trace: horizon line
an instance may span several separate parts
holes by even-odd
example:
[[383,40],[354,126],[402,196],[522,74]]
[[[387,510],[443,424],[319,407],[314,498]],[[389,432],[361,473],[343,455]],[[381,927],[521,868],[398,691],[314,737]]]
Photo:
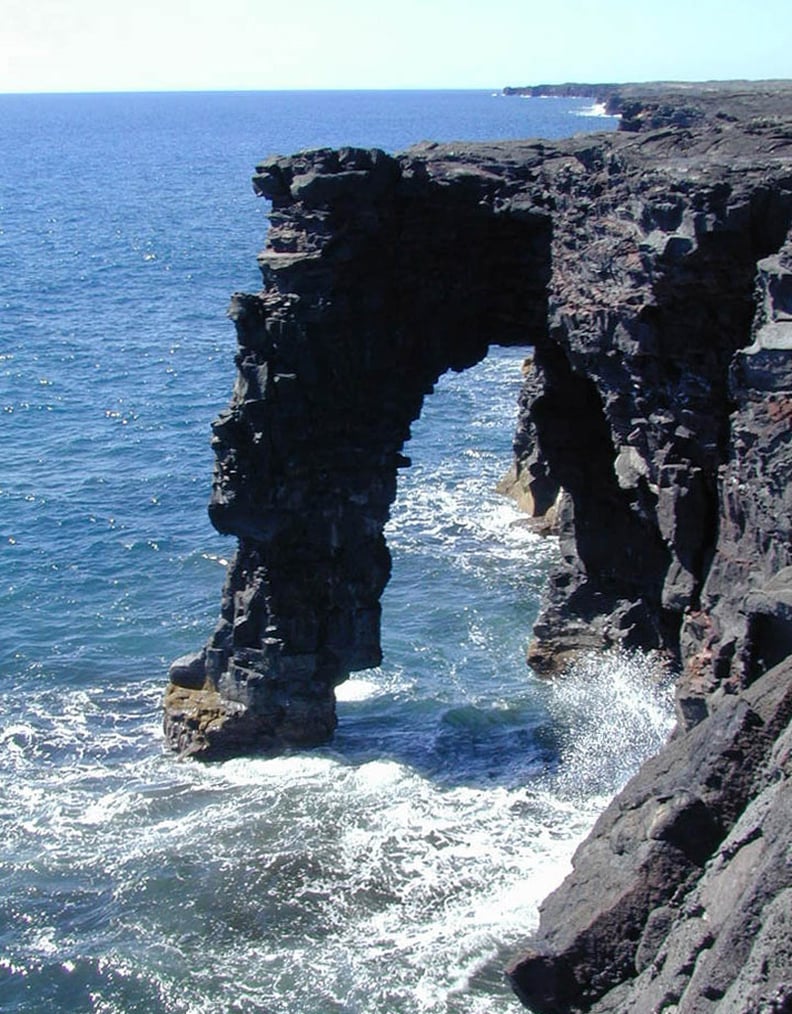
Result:
[[655,79],[640,81],[585,81],[575,80],[543,81],[534,83],[481,86],[391,86],[364,87],[356,86],[324,87],[161,87],[64,89],[32,89],[0,91],[0,97],[45,96],[135,95],[200,94],[276,94],[299,93],[367,93],[418,92],[488,92],[494,95],[502,95],[509,89],[523,89],[577,85],[588,87],[620,87],[650,85],[768,84],[792,84],[792,77],[783,78],[741,77],[727,78],[686,79],[681,78]]
[[377,93],[400,92],[487,92],[501,95],[506,88],[515,86],[476,86],[354,87],[298,87],[268,88],[198,87],[168,88],[110,88],[106,89],[38,90],[0,91],[0,97],[11,96],[53,96],[57,95],[72,96],[100,95],[173,94],[247,94],[328,93],[353,92]]

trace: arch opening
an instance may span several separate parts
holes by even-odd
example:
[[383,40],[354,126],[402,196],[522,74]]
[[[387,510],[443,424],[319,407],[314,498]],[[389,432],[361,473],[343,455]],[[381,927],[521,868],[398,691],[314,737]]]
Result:
[[333,745],[347,757],[363,761],[376,758],[396,760],[443,784],[513,784],[532,776],[548,762],[550,748],[543,730],[547,719],[524,661],[525,636],[538,612],[546,576],[557,555],[556,543],[537,536],[514,501],[496,490],[510,462],[518,395],[522,386],[525,348],[492,348],[486,358],[466,371],[445,373],[425,402],[408,447],[413,464],[399,475],[399,488],[385,532],[394,568],[382,598],[382,664],[355,676],[337,690],[339,725]]

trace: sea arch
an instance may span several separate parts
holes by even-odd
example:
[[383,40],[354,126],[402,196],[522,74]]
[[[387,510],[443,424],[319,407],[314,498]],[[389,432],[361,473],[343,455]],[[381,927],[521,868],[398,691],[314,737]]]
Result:
[[[178,752],[211,758],[257,749],[270,752],[328,741],[336,726],[334,688],[353,672],[380,663],[380,601],[392,564],[383,532],[395,496],[398,470],[410,465],[402,450],[425,397],[446,370],[462,370],[482,360],[491,345],[537,345],[546,334],[553,223],[540,195],[526,195],[525,177],[510,192],[491,152],[477,164],[457,159],[452,147],[427,146],[430,159],[399,159],[375,150],[324,150],[266,162],[258,167],[253,186],[272,203],[267,246],[259,257],[265,286],[258,294],[234,294],[230,310],[238,335],[237,376],[230,405],[212,425],[215,468],[209,513],[215,528],[238,539],[238,550],[228,569],[217,628],[204,649],[173,664],[165,704],[165,736]],[[531,170],[530,150],[520,165],[523,176]]]

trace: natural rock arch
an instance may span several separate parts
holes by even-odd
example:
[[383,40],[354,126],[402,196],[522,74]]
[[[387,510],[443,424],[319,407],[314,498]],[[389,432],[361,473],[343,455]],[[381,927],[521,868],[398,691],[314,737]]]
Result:
[[[535,368],[526,381],[515,448],[518,470],[541,510],[563,486],[560,522],[563,565],[553,577],[528,659],[537,671],[551,671],[579,649],[619,643],[716,660],[716,678],[744,679],[761,625],[744,619],[739,599],[714,589],[719,629],[732,628],[715,655],[703,600],[719,532],[719,473],[730,452],[729,368],[736,351],[750,343],[758,262],[783,244],[790,217],[789,191],[744,160],[742,129],[715,125],[696,134],[626,133],[548,145],[532,141],[465,147],[427,144],[398,157],[361,149],[319,150],[259,165],[254,188],[272,202],[267,246],[260,258],[265,287],[261,294],[233,296],[231,312],[238,333],[237,378],[231,404],[213,425],[216,462],[210,514],[215,527],[240,539],[238,552],[228,572],[218,627],[204,651],[173,664],[165,711],[166,738],[178,751],[208,756],[325,742],[335,727],[334,685],[380,660],[380,596],[391,572],[383,532],[411,424],[440,374],[479,362],[491,344],[536,346]],[[785,561],[785,538],[780,530],[769,538]],[[763,142],[771,153],[776,142],[770,126]]]
[[545,145],[422,146],[396,159],[373,151],[316,152],[263,164],[255,184],[274,204],[261,295],[234,297],[239,373],[230,408],[215,424],[216,472],[211,511],[216,526],[239,537],[239,552],[228,573],[219,626],[205,650],[172,666],[164,723],[172,747],[207,757],[324,741],[335,727],[333,686],[351,670],[379,661],[379,597],[391,567],[382,532],[410,424],[440,372],[476,363],[490,343],[535,344],[535,367],[524,385],[515,449],[518,469],[540,507],[565,486],[559,513],[562,564],[552,578],[531,660],[547,670],[581,647],[623,643],[665,649],[681,661],[676,735],[612,803],[576,856],[574,873],[545,904],[530,948],[508,973],[519,996],[535,1011],[627,1011],[679,1000],[680,1009],[699,1010],[717,997],[736,1010],[789,1003],[788,922],[790,651],[792,644],[792,258],[791,89],[753,84],[692,90],[686,85],[623,104],[628,132]]
[[404,171],[398,160],[375,150],[318,151],[261,165],[253,182],[258,192],[273,201],[268,244],[260,259],[266,289],[257,295],[234,295],[230,311],[238,335],[237,378],[230,406],[212,426],[216,463],[209,517],[218,530],[238,537],[239,548],[227,575],[219,624],[205,651],[174,664],[166,707],[167,738],[182,752],[221,756],[247,749],[275,750],[326,742],[336,728],[334,688],[352,672],[380,663],[380,597],[390,574],[390,555],[382,532],[396,493],[397,470],[410,464],[401,452],[426,395],[447,369],[461,370],[483,359],[490,345],[533,344],[546,328],[551,226],[541,208],[495,199],[502,180],[464,166],[451,182]]

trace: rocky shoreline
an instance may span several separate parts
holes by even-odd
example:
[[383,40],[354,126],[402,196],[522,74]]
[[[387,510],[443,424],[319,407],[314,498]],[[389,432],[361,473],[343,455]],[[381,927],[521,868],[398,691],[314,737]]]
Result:
[[534,346],[515,439],[515,480],[537,518],[553,508],[562,551],[528,657],[535,670],[552,674],[580,650],[620,645],[661,650],[679,666],[677,730],[670,743],[615,799],[576,856],[573,874],[544,905],[539,929],[509,973],[516,992],[535,1012],[755,1012],[792,1010],[790,812],[792,672],[792,85],[773,83],[628,87],[606,97],[622,111],[622,131],[559,142],[423,145],[397,156],[349,148],[270,159],[258,167],[253,186],[273,203],[260,294],[234,296],[238,376],[230,407],[214,424],[215,475],[210,513],[216,527],[240,540],[225,584],[219,625],[206,648],[173,664],[165,702],[165,731],[174,750],[206,758],[325,742],[335,727],[334,687],[352,672],[379,662],[379,599],[391,569],[383,533],[411,423],[440,374],[482,360],[491,344]]
[[[682,671],[677,688],[678,726],[669,746],[644,767],[607,810],[575,857],[573,874],[543,905],[539,930],[509,975],[518,994],[536,1012],[776,1012],[792,1010],[792,867],[789,862],[792,687],[792,581],[790,535],[792,528],[792,245],[788,234],[792,128],[788,90],[755,88],[734,98],[729,89],[709,89],[701,102],[686,88],[684,123],[675,122],[673,97],[652,98],[637,134],[659,140],[666,153],[639,180],[645,235],[618,248],[612,225],[587,240],[588,280],[569,264],[555,333],[574,372],[592,379],[607,419],[605,472],[640,523],[632,546],[590,515],[598,495],[589,476],[560,478],[569,503],[562,538],[568,547],[567,566],[556,575],[531,655],[534,664],[549,670],[587,638],[653,645],[673,653]],[[533,380],[534,395],[525,395],[523,469],[560,477],[559,468],[548,468],[545,428],[557,426],[544,403],[555,382],[548,370]],[[731,124],[734,161],[727,167],[718,152],[725,122]],[[644,576],[638,595],[630,593],[624,579],[633,559]],[[609,547],[618,553],[616,575],[595,562]],[[763,160],[759,121],[773,136]],[[658,106],[668,122],[656,127]]]

